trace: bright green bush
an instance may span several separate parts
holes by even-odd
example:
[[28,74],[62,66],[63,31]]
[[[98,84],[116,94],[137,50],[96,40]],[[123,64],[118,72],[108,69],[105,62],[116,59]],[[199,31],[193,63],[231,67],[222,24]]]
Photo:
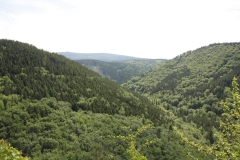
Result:
[[22,155],[21,152],[14,148],[9,144],[5,142],[3,141],[5,140],[0,140],[0,159],[3,160],[25,160],[29,159],[25,157],[25,159]]

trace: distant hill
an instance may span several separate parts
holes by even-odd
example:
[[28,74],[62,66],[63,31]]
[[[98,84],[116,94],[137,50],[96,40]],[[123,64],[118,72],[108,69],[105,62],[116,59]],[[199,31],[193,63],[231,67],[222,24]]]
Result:
[[143,59],[145,60],[140,59],[136,60],[131,60],[123,62],[108,62],[96,60],[76,60],[77,62],[102,75],[114,81],[116,81],[116,83],[120,84],[130,79],[131,77],[139,75],[162,63],[166,61],[165,59]]
[[109,62],[122,62],[130,60],[144,59],[145,58],[140,58],[129,56],[119,55],[115,54],[103,53],[81,53],[65,52],[58,52],[58,54],[65,56],[65,57],[70,59],[73,60],[81,60],[86,59],[97,60]]

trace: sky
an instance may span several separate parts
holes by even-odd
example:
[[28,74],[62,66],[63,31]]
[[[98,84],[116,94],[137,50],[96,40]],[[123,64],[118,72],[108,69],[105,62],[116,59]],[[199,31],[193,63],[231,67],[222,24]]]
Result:
[[0,39],[8,39],[15,40],[31,44],[41,49],[51,52],[63,52],[67,51],[81,53],[108,53],[132,56],[146,58],[162,58],[171,59],[187,51],[196,49],[213,43],[236,42],[240,42],[240,0],[0,0]]

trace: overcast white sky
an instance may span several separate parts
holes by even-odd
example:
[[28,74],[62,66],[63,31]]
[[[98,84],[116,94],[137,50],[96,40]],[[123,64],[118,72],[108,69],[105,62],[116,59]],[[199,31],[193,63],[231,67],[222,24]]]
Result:
[[170,59],[186,51],[191,50],[214,43],[225,42],[240,42],[240,0],[0,0],[0,39],[11,39],[29,43],[39,48],[52,52],[62,52],[66,51],[84,53],[109,53],[148,58],[165,58]]

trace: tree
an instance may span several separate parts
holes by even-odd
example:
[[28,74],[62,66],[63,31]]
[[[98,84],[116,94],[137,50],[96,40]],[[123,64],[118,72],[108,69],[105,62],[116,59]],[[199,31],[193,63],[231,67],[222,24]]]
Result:
[[215,140],[216,138],[215,143],[210,146],[198,144],[194,142],[189,141],[183,134],[182,132],[177,129],[177,127],[174,127],[174,129],[179,136],[180,136],[183,141],[192,146],[197,147],[199,151],[201,151],[206,154],[211,155],[216,159],[227,159],[231,160],[240,159],[240,99],[237,78],[234,77],[232,81],[232,88],[233,86],[232,93],[233,103],[221,101],[221,103],[224,109],[224,113],[222,115],[222,119],[220,125],[219,131],[215,130],[215,135],[214,133]]
[[9,160],[13,160],[11,159],[18,160],[28,160],[28,158],[26,157],[24,158],[21,154],[21,152],[14,148],[9,144],[5,143],[4,140],[0,140],[0,159]]
[[128,150],[127,148],[127,154],[128,152],[131,158],[131,160],[147,160],[147,159],[144,155],[143,156],[140,152],[141,147],[148,146],[151,144],[156,142],[160,140],[159,138],[155,138],[150,141],[147,140],[144,144],[140,144],[142,145],[138,148],[136,148],[136,140],[139,135],[143,133],[142,132],[150,128],[154,128],[154,127],[150,125],[147,125],[143,126],[136,131],[136,132],[132,134],[128,134],[127,136],[117,136],[117,138],[120,138],[125,141],[128,142],[129,146]]

